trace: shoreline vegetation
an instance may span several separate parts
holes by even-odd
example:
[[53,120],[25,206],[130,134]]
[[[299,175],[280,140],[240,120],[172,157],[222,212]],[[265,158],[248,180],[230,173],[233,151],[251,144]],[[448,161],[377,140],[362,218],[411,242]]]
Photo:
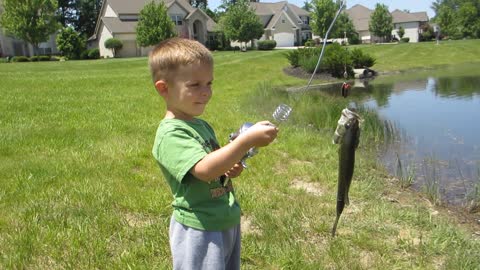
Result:
[[[0,269],[167,269],[171,267],[168,239],[168,226],[171,213],[171,194],[150,153],[155,131],[164,110],[161,98],[154,92],[145,58],[81,61],[20,63],[0,63],[0,246]],[[228,135],[244,123],[268,119],[279,102],[289,103],[294,109],[289,122],[282,124],[277,140],[248,161],[249,167],[234,183],[242,211],[242,269],[477,269],[480,264],[480,216],[476,221],[454,209],[433,205],[420,193],[401,188],[398,180],[389,175],[372,156],[372,143],[362,139],[370,136],[375,142],[375,125],[368,122],[359,146],[350,196],[350,205],[346,207],[339,223],[336,238],[330,236],[335,214],[338,160],[337,147],[331,143],[332,131],[346,101],[322,95],[307,98],[289,94],[284,88],[306,84],[306,80],[286,75],[283,70],[289,64],[281,50],[241,52],[214,52],[215,68],[214,95],[203,117],[212,124],[221,145],[228,143]],[[357,46],[376,57],[375,72],[408,71],[446,65],[473,74],[472,67],[480,65],[480,39],[431,43]]]

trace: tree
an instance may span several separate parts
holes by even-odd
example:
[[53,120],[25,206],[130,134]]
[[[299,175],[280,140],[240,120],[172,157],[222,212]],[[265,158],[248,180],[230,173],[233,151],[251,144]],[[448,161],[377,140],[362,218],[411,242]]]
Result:
[[255,13],[253,9],[249,6],[249,1],[245,0],[240,0],[234,4],[230,5],[224,15],[220,20],[220,24],[227,38],[231,40],[235,40],[241,42],[246,42],[251,41],[255,39],[259,39],[263,35],[264,31],[263,25],[260,21],[259,17]]
[[100,10],[102,4],[102,0],[58,0],[58,19],[61,24],[65,27],[69,26],[73,26],[76,31],[87,37],[91,36],[94,32],[97,20]]
[[113,54],[113,57],[115,57],[116,53],[116,51],[121,49],[123,46],[123,42],[122,44],[121,40],[114,38],[108,38],[104,43],[105,48],[111,49]]
[[376,36],[380,37],[385,40],[390,40],[391,36],[391,33],[393,29],[393,19],[386,5],[377,3],[374,11],[371,16],[369,26],[369,31]]
[[398,30],[398,35],[401,40],[405,34],[405,30],[401,25]]
[[352,21],[349,16],[345,13],[341,13],[338,18],[335,26],[330,36],[334,38],[344,38],[346,34],[346,36],[349,44],[358,44],[359,42],[359,37],[358,32],[356,32],[355,28]]
[[148,4],[141,10],[138,23],[136,27],[137,42],[140,46],[145,47],[155,45],[164,40],[172,37],[177,35],[173,27],[175,27],[171,19],[167,13],[167,8],[163,2],[159,2],[158,6],[153,1]]
[[87,37],[89,37],[94,34],[95,29],[101,6],[101,1],[97,0],[77,0],[77,8],[76,6],[77,18],[75,24],[75,30]]
[[480,1],[476,0],[436,0],[432,5],[432,10],[433,8],[436,14],[434,20],[440,27],[443,35],[447,36],[454,39],[460,39],[465,37],[470,38],[480,38]]
[[66,27],[70,25],[74,25],[76,20],[75,9],[76,4],[75,0],[58,0],[58,19],[60,23],[63,27]]
[[[327,31],[335,16],[338,6],[331,0],[313,0],[312,3],[313,7],[312,16],[311,27],[312,25],[312,31],[316,34],[322,37],[325,37]],[[336,32],[336,29],[332,28],[332,32]]]
[[79,33],[74,30],[73,27],[64,27],[59,33],[56,38],[56,42],[58,50],[68,59],[76,59],[80,58],[81,53],[85,50],[85,46],[86,42],[84,37]]
[[1,15],[0,20],[0,24],[6,31],[8,33],[33,45],[35,56],[37,53],[39,43],[47,41],[50,35],[56,31],[59,27],[56,16],[57,8],[57,4],[56,0],[4,0],[3,3],[4,11]]
[[310,12],[313,8],[311,3],[307,0],[304,1],[304,6],[302,8],[308,12]]
[[198,8],[199,8],[205,11],[206,10],[208,5],[208,1],[206,0],[189,0],[189,2],[193,7]]

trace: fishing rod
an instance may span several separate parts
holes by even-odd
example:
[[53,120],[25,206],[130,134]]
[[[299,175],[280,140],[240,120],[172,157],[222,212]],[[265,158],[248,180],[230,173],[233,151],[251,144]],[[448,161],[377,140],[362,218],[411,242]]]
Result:
[[340,6],[336,14],[327,31],[323,40],[323,46],[318,60],[316,66],[304,91],[307,91],[310,86],[313,79],[319,67],[324,54],[325,49],[328,36],[334,25],[341,12],[344,8],[346,5],[346,0],[342,0],[340,4]]

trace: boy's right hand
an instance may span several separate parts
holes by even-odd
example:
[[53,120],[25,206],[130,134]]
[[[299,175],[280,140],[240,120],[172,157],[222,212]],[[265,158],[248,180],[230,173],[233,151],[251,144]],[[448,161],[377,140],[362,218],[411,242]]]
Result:
[[266,146],[272,142],[277,136],[278,128],[269,121],[260,121],[255,124],[239,135],[239,139],[241,136],[243,140],[246,140],[250,147],[261,147]]

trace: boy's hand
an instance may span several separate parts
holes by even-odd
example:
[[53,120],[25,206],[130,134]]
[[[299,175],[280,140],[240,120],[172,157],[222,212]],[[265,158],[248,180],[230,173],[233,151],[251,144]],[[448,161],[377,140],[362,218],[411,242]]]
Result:
[[244,138],[250,143],[252,147],[261,147],[266,146],[272,142],[276,137],[278,132],[278,128],[268,121],[261,121],[256,123],[256,124],[252,126],[246,131],[238,136],[244,136]]
[[242,172],[244,168],[240,163],[236,163],[232,168],[228,170],[225,174],[228,178],[234,178],[239,176]]

